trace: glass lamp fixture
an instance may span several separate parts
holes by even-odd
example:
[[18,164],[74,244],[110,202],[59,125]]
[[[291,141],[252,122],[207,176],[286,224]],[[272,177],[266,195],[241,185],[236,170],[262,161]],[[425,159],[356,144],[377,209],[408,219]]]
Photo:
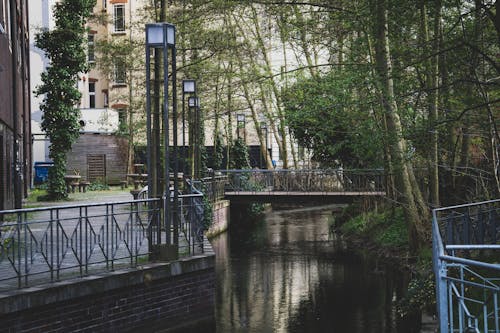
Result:
[[200,105],[200,99],[197,97],[189,97],[188,100],[188,106],[191,107],[199,107]]
[[189,79],[187,79],[182,81],[183,83],[183,93],[195,93],[196,89],[196,87],[195,80]]

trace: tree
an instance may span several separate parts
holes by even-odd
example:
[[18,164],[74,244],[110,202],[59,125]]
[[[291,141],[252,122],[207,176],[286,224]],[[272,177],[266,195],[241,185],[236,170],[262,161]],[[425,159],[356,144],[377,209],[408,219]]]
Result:
[[378,168],[383,166],[383,149],[379,127],[369,108],[359,97],[367,91],[361,91],[366,74],[366,65],[364,69],[357,67],[347,72],[340,73],[333,71],[325,75],[312,78],[301,78],[285,92],[283,96],[287,122],[299,144],[312,150],[314,161],[321,163],[321,167],[336,167],[340,164],[348,168]]
[[45,51],[51,63],[47,69],[42,75],[42,84],[36,91],[36,95],[45,95],[41,108],[43,113],[41,126],[51,142],[49,156],[55,164],[49,171],[48,186],[48,194],[51,199],[59,200],[67,197],[64,176],[66,172],[66,154],[79,136],[79,111],[76,107],[80,99],[81,95],[76,86],[79,74],[87,70],[84,44],[86,32],[85,23],[90,16],[96,0],[64,0],[55,4],[54,12],[55,22],[55,29],[50,31],[44,31],[36,35],[36,46]]

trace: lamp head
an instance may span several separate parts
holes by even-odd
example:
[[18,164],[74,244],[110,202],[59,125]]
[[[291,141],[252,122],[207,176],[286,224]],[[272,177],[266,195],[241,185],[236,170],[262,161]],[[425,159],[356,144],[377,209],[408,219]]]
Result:
[[196,91],[196,85],[195,80],[189,79],[187,79],[182,81],[183,85],[183,93],[195,93]]
[[175,46],[175,26],[171,24],[167,23],[150,23],[146,25],[146,45],[155,48],[162,48],[165,44],[169,46]]
[[200,105],[200,99],[197,97],[189,97],[188,100],[188,106],[191,107],[199,107]]

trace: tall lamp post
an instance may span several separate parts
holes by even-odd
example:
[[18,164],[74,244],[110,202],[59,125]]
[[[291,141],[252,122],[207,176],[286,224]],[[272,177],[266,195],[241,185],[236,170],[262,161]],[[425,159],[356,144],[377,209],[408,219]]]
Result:
[[191,171],[191,175],[192,179],[200,179],[200,166],[201,162],[200,149],[201,142],[200,141],[200,129],[201,125],[200,108],[200,99],[197,97],[188,97],[188,103],[190,118],[190,141],[189,139],[190,147]]
[[[264,161],[267,169],[268,163],[268,132],[267,125],[265,122],[261,122],[260,125],[261,132],[265,137],[265,152],[264,156],[265,160]],[[261,166],[262,168],[262,165]]]
[[187,163],[186,161],[188,156],[188,152],[186,150],[186,145],[185,128],[186,124],[185,109],[185,98],[186,94],[193,94],[196,98],[196,84],[195,80],[190,79],[186,79],[182,81],[182,137],[183,155],[182,153],[183,161],[183,168],[182,166],[183,175],[186,176],[187,174]]
[[[165,196],[163,220],[166,234],[165,241],[166,245],[171,245],[171,208],[169,182],[170,184],[170,174],[169,167],[170,163],[169,144],[169,104],[170,100],[168,88],[169,84],[169,63],[168,58],[170,49],[172,52],[172,59],[171,63],[172,67],[172,111],[175,119],[176,115],[176,60],[175,37],[176,31],[174,25],[167,23],[153,23],[145,25],[146,35],[146,103],[147,125],[147,159],[148,181],[148,195],[151,199],[161,197],[163,191]],[[158,105],[161,98],[163,103],[161,109],[154,109],[155,113],[162,113],[162,121],[157,123],[152,120],[152,116],[151,107],[152,103],[151,88],[151,50],[152,48],[156,56],[161,53],[163,62],[163,73],[155,72],[154,80],[157,82],[163,82],[163,94],[158,90],[154,96],[154,101]],[[161,146],[160,128],[161,124],[163,127],[163,134],[164,160],[162,166],[157,147]],[[161,229],[161,219],[157,217],[156,222],[157,231],[156,242],[159,246],[162,242]],[[178,241],[177,232],[177,225],[174,225],[174,242],[176,245]],[[174,199],[174,221],[176,221],[177,201]],[[176,130],[174,121],[174,147],[176,144]],[[163,185],[159,176],[159,172],[163,172]],[[177,177],[174,177],[174,190],[176,186]],[[176,156],[176,149],[174,149],[174,159]],[[178,172],[174,168],[174,176]],[[174,191],[174,195],[177,196],[177,191]]]
[[[240,139],[243,135],[244,142],[246,143],[245,121],[245,115],[243,114],[237,114],[237,138]],[[242,136],[240,132],[244,133],[243,134]]]

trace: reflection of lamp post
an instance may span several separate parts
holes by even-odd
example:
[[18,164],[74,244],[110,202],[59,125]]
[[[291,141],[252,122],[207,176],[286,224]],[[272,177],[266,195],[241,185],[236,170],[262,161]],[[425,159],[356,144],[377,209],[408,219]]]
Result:
[[183,175],[186,176],[187,172],[186,165],[186,161],[188,156],[188,152],[186,151],[185,124],[186,119],[185,114],[185,94],[193,94],[196,96],[196,81],[191,79],[187,79],[182,81],[183,90],[182,91],[182,137],[183,155],[182,153],[183,161],[183,168],[182,166]]
[[194,179],[199,179],[200,177],[201,158],[200,153],[200,148],[201,144],[200,139],[200,129],[201,125],[200,112],[200,99],[197,97],[188,97],[188,105],[190,112],[190,129],[191,127],[190,136],[190,146],[191,168],[191,177]]
[[[267,168],[268,162],[268,132],[267,125],[265,122],[261,122],[260,127],[262,135],[266,136],[265,137],[265,154],[264,154],[266,166]],[[261,162],[261,166],[262,168],[262,164]]]
[[[171,220],[170,215],[171,211],[170,206],[170,191],[169,186],[170,178],[169,167],[170,163],[169,146],[169,105],[168,82],[169,71],[168,60],[168,50],[172,49],[172,75],[173,85],[172,103],[174,116],[176,112],[176,68],[175,59],[176,55],[175,44],[175,26],[167,23],[152,23],[146,25],[146,102],[147,124],[147,157],[148,179],[148,196],[156,198],[160,197],[162,192],[165,193],[166,199],[165,203],[164,216],[166,236],[166,243],[171,244],[170,233]],[[163,81],[163,104],[161,109],[156,107],[154,112],[158,114],[162,112],[163,120],[162,124],[158,121],[152,121],[151,104],[151,69],[150,65],[151,55],[151,48],[153,48],[155,55],[163,54],[163,75],[156,70],[154,80],[158,82]],[[160,130],[160,125],[163,125],[163,134],[164,160],[162,168],[159,150],[161,145]],[[157,244],[161,244],[162,240],[160,230],[161,230],[160,219],[157,219]],[[161,91],[156,91],[154,98],[155,105],[159,105]],[[163,167],[163,173],[165,190],[163,192],[159,173]],[[174,243],[178,242],[176,235],[177,224],[174,227]],[[175,183],[178,179],[174,179],[174,188],[177,187]],[[159,64],[155,64],[155,69],[159,67]],[[176,134],[176,129],[174,129],[174,138]],[[161,57],[155,56],[155,60]],[[174,174],[178,171],[174,169]],[[177,143],[175,138],[174,145]],[[173,220],[176,221],[176,215]],[[176,152],[174,151],[174,159]]]
[[[246,142],[245,122],[245,115],[243,114],[237,114],[237,138],[239,139],[243,136],[244,142]],[[240,134],[241,132],[239,131],[242,131],[243,135]]]

